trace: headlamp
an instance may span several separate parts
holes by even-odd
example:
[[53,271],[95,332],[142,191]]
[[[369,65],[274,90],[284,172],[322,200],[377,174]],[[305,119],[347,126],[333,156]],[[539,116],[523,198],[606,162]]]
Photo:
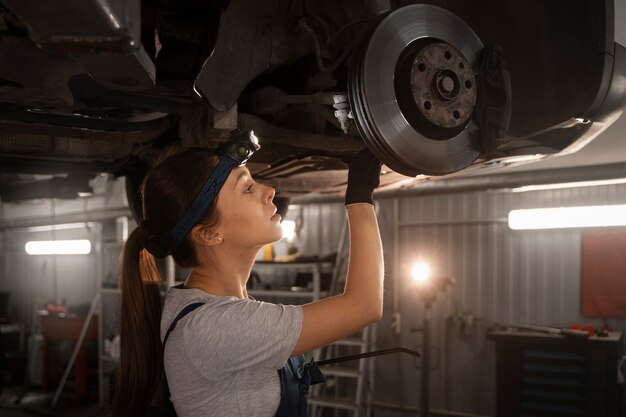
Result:
[[152,235],[147,238],[145,246],[150,253],[159,258],[163,258],[171,253],[171,249],[178,246],[200,219],[206,210],[213,202],[233,168],[245,165],[254,152],[260,149],[259,142],[253,131],[243,132],[237,130],[232,132],[230,138],[215,151],[221,157],[218,164],[194,201],[173,229],[164,237]]
[[254,152],[260,149],[259,142],[253,131],[244,132],[238,131],[234,131],[231,135],[230,139],[219,147],[218,148],[217,153],[223,157],[231,159],[237,166],[244,166]]

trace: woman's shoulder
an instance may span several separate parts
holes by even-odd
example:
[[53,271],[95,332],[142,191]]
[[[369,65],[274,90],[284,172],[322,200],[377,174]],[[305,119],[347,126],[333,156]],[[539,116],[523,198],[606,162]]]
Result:
[[218,297],[207,293],[201,290],[189,288],[184,288],[177,286],[169,289],[166,295],[163,307],[161,321],[161,334],[163,335],[178,314],[188,305],[196,303],[201,303],[210,308],[210,307],[225,301],[226,298],[233,298],[231,297]]
[[194,323],[202,328],[208,325],[222,325],[227,321],[233,324],[240,322],[247,322],[252,323],[268,321],[279,321],[283,316],[296,315],[301,315],[301,306],[296,306],[277,304],[251,299],[242,299],[232,296],[218,296],[210,294],[198,289],[187,289],[172,287],[168,292],[164,304],[161,323],[162,335],[167,329],[178,314],[188,305],[195,303],[204,303],[192,315],[189,320],[185,320],[186,326],[194,327]]

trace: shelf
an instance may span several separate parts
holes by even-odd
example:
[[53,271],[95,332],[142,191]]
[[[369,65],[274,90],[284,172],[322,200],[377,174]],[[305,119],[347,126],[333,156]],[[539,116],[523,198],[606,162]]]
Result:
[[332,343],[336,345],[348,346],[361,347],[365,345],[367,343],[360,338],[347,338],[345,339],[341,339],[334,342]]
[[332,376],[348,378],[357,378],[362,374],[358,368],[354,368],[335,366],[321,366],[320,369],[325,376]]
[[120,360],[119,358],[106,355],[101,355],[101,360],[104,362],[119,364]]
[[332,397],[322,396],[317,397],[311,396],[308,401],[309,405],[314,405],[331,408],[335,408],[353,411],[358,408],[353,399],[346,399],[348,398],[341,399],[337,399]]
[[324,292],[320,292],[316,293],[312,291],[300,291],[278,290],[249,290],[248,294],[253,296],[280,297],[289,297],[308,298],[312,298],[316,296],[321,297],[326,297],[328,293]]
[[247,292],[252,296],[257,297],[279,297],[309,300],[315,301],[328,296],[328,291],[321,291],[321,277],[322,273],[332,271],[333,265],[331,262],[323,261],[299,262],[273,262],[257,261],[252,268],[260,272],[268,268],[281,270],[286,269],[300,272],[307,271],[312,273],[311,288],[297,291],[290,290],[288,286],[281,290],[270,290],[252,289]]
[[121,290],[118,288],[101,287],[101,292],[104,294],[117,294],[117,295],[121,294]]
[[263,265],[272,266],[300,267],[312,267],[329,268],[333,268],[333,263],[328,261],[310,262],[284,262],[260,261],[256,261],[253,266]]
[[123,248],[125,242],[115,241],[106,241],[101,243],[106,248]]

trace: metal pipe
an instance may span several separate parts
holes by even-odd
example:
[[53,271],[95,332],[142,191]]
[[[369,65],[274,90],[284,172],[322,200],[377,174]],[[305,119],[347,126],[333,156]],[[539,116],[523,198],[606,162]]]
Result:
[[399,225],[400,222],[399,217],[399,202],[397,197],[393,201],[393,222],[394,231],[393,240],[394,238],[393,247],[393,271],[394,275],[393,286],[393,316],[395,328],[394,329],[396,335],[400,334],[401,327],[400,324],[400,308],[399,304],[400,292],[400,281],[399,264],[400,260],[399,247],[399,234],[400,230]]
[[402,222],[397,226],[402,227],[409,227],[432,226],[462,225],[475,225],[486,224],[488,225],[493,224],[504,223],[504,224],[508,223],[508,219],[505,216],[500,218],[469,219],[452,219],[440,220],[420,221]]
[[100,291],[98,291],[93,299],[89,310],[82,327],[78,338],[76,342],[69,361],[65,369],[60,382],[57,388],[50,404],[50,408],[54,409],[56,405],[74,364],[84,341],[87,331],[98,304],[100,301]]
[[[593,165],[582,167],[575,167],[504,173],[499,173],[460,177],[433,177],[415,185],[409,189],[399,189],[379,192],[375,193],[375,199],[379,200],[396,198],[402,196],[448,194],[492,190],[505,190],[518,187],[532,185],[554,184],[583,181],[606,180],[626,177],[626,163],[614,163],[603,165]],[[294,204],[315,204],[341,201],[342,196],[305,196],[294,199]]]
[[402,347],[396,347],[387,349],[350,355],[318,361],[316,365],[321,366],[348,361],[357,360],[372,357],[386,355],[396,353],[405,353],[409,354],[413,356],[420,357],[420,353],[414,350]]
[[122,207],[120,208],[105,208],[88,212],[78,212],[59,215],[40,217],[22,218],[0,221],[0,231],[9,229],[22,228],[37,226],[83,222],[94,222],[114,219],[121,216],[130,216],[131,214],[128,208]]
[[172,256],[168,256],[165,258],[166,274],[166,284],[169,289],[175,285],[175,264],[174,260]]
[[413,188],[376,193],[376,198],[391,198],[400,195],[411,195],[442,194],[478,191],[493,189],[507,189],[530,185],[538,185],[622,178],[626,177],[626,163],[614,163],[600,166],[572,167],[557,169],[547,169],[535,171],[527,171],[495,174],[488,174],[477,176],[454,177],[440,179],[434,178],[416,184]]
[[[103,312],[104,310],[101,302],[98,302],[99,310],[97,315],[98,337],[97,347],[98,361],[98,393],[99,403],[102,408],[104,405],[104,392],[103,353],[104,355],[103,346],[104,323]],[[97,224],[95,231],[96,231],[95,247],[96,263],[96,278],[97,292],[101,291],[104,278],[104,260],[103,229],[102,224]]]
[[441,361],[441,373],[444,377],[440,378],[442,387],[441,388],[442,395],[443,399],[443,404],[446,409],[449,406],[448,401],[447,374],[447,353],[448,349],[447,346],[448,342],[447,331],[448,322],[446,316],[444,316],[443,321],[443,326],[440,327],[441,331],[442,346]]
[[[419,407],[408,406],[375,401],[371,404],[375,408],[384,409],[401,412],[407,412],[411,413],[420,414],[420,411]],[[437,409],[433,410],[430,410],[430,415],[434,417],[440,416],[441,417],[487,417],[489,416],[468,413],[446,410]]]
[[430,304],[426,302],[425,309],[425,313],[423,321],[422,334],[422,351],[423,349],[421,372],[420,414],[420,417],[428,417],[429,413],[429,389],[430,367],[430,321],[429,323],[430,315]]

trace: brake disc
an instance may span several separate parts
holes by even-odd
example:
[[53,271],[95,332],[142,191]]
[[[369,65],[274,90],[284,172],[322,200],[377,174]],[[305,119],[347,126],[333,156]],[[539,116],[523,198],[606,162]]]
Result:
[[483,46],[479,38],[465,22],[445,9],[430,5],[419,4],[402,7],[385,16],[359,46],[351,63],[349,82],[349,98],[356,125],[364,140],[380,160],[397,172],[411,177],[419,174],[442,175],[458,171],[472,164],[481,153],[472,138],[477,129],[471,118],[476,102],[477,95],[475,74],[472,69]]

